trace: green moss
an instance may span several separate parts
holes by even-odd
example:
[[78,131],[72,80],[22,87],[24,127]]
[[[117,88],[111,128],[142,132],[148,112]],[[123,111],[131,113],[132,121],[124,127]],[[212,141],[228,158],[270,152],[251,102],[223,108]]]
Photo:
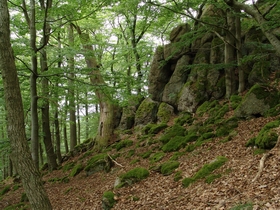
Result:
[[210,174],[210,175],[206,177],[205,182],[209,184],[213,182],[214,180],[220,178],[221,176],[221,174]]
[[187,130],[183,127],[177,124],[174,124],[173,126],[166,130],[164,134],[160,137],[160,141],[163,143],[167,143],[172,137],[179,136],[184,136],[186,131]]
[[149,175],[149,171],[146,169],[141,167],[137,167],[120,176],[120,183],[116,188],[122,187],[127,185],[131,185],[132,184],[140,181],[148,177]]
[[26,194],[27,193],[22,193],[21,196],[20,202],[28,202],[29,200]]
[[141,157],[145,159],[150,157],[150,156],[152,153],[152,151],[147,151],[139,156],[141,156]]
[[[196,180],[205,178],[210,175],[213,171],[219,168],[223,165],[224,165],[227,160],[227,158],[222,156],[218,156],[215,161],[212,161],[211,163],[203,165],[203,167],[192,177],[183,179],[182,183],[184,187],[188,187],[191,183],[195,182]],[[210,178],[211,180],[211,177]]]
[[129,158],[135,154],[135,150],[129,150],[126,156],[126,158]]
[[183,178],[182,173],[182,171],[177,171],[174,176],[174,181],[177,182]]
[[113,207],[116,201],[115,202],[114,196],[115,196],[113,192],[111,191],[107,191],[103,193],[102,203],[103,209],[109,210],[110,209]]
[[160,120],[161,122],[166,123],[169,121],[173,113],[173,110],[170,109],[170,105],[167,104],[167,103],[161,102],[163,103],[160,103],[158,110],[157,116]]
[[229,134],[234,128],[238,127],[238,118],[234,117],[232,117],[226,120],[224,120],[220,123],[217,125],[219,126],[216,131],[216,136],[219,137],[229,135]]
[[258,148],[254,150],[253,153],[255,155],[257,155],[265,153],[267,150],[262,149],[258,149]]
[[27,210],[31,208],[26,204],[24,203],[19,203],[17,204],[11,205],[4,208],[3,210],[13,210],[17,209],[22,210]]
[[253,204],[251,203],[247,203],[243,204],[239,204],[229,209],[232,210],[253,210]]
[[164,175],[169,175],[173,173],[175,169],[179,167],[180,163],[177,161],[170,161],[163,163],[161,166],[161,173]]
[[183,124],[188,124],[188,125],[192,124],[194,119],[193,118],[192,114],[187,112],[183,112],[185,113],[181,113],[179,117],[174,120],[175,124],[177,124],[181,126],[185,125]]
[[65,164],[62,168],[63,172],[69,171],[70,170],[75,166],[75,162],[69,162]]
[[10,186],[5,186],[0,192],[0,196],[1,196],[9,192],[10,190]]
[[162,123],[158,124],[148,124],[143,128],[143,132],[146,134],[156,134],[168,127],[166,123]]
[[276,120],[268,123],[262,128],[257,137],[251,138],[246,144],[246,146],[254,146],[254,145],[261,149],[270,149],[274,147],[277,141],[278,137],[277,133],[276,133],[273,129],[280,126],[280,120]]
[[20,185],[14,185],[13,187],[13,191],[15,191],[19,189],[20,187]]
[[280,114],[280,104],[277,105],[271,108],[267,111],[266,111],[264,115],[265,117],[276,116]]
[[238,95],[232,95],[230,98],[230,105],[233,110],[236,109],[241,102],[242,101],[242,97]]
[[184,152],[175,152],[170,159],[172,161],[178,160],[179,158],[180,157],[186,153]]
[[71,172],[69,176],[72,177],[73,177],[79,174],[83,169],[84,168],[82,164],[78,164],[75,166],[74,167]]
[[87,172],[87,175],[91,175],[92,174],[100,171],[104,171],[109,172],[113,164],[111,158],[105,153],[101,153],[94,156],[88,161],[86,166],[84,170]]
[[128,147],[133,145],[133,141],[131,140],[125,139],[127,140],[123,140],[119,142],[115,145],[116,150],[119,151],[120,149]]
[[154,163],[160,161],[165,155],[165,153],[163,152],[158,152],[156,153],[149,158],[151,159],[149,159],[151,163]]
[[130,164],[132,165],[138,162],[140,162],[140,160],[139,159],[135,159],[131,161]]

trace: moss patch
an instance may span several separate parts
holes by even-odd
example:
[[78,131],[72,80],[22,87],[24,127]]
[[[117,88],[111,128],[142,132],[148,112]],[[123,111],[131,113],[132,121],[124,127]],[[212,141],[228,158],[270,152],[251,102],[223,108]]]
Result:
[[119,142],[115,145],[115,149],[118,151],[123,148],[125,148],[133,145],[133,141],[131,140],[125,139],[127,140],[123,140]]
[[9,192],[10,190],[10,186],[5,186],[0,192],[0,196],[1,196]]
[[74,167],[71,172],[69,176],[72,177],[73,177],[79,174],[83,169],[84,168],[82,164],[78,164],[75,166]]
[[154,163],[160,161],[165,155],[165,153],[163,152],[158,152],[154,154],[149,158],[151,159],[149,159],[151,163]]
[[103,193],[102,202],[102,206],[103,210],[110,210],[114,205],[116,201],[115,202],[114,196],[115,196],[113,192],[111,191],[107,191]]
[[138,182],[148,177],[149,175],[149,171],[146,169],[141,167],[137,167],[120,176],[120,183],[116,188],[124,187],[124,186],[133,184],[134,183]]
[[227,158],[222,156],[218,156],[215,160],[208,164],[206,164],[192,177],[187,178],[183,179],[182,183],[184,187],[188,187],[191,183],[195,182],[196,180],[205,178],[210,175],[213,171],[219,168],[223,165],[224,165],[227,160]]
[[65,164],[62,168],[63,172],[69,171],[70,170],[75,166],[75,162],[69,162]]
[[170,139],[162,148],[163,151],[166,152],[177,151],[182,148],[185,147],[188,142],[190,142],[195,141],[198,137],[196,135],[190,134],[191,135],[183,136],[176,136]]
[[183,127],[177,124],[174,125],[168,129],[167,129],[163,135],[163,136],[160,137],[160,141],[163,143],[167,143],[172,137],[179,136],[184,136],[186,131],[187,130]]
[[100,171],[104,171],[109,172],[111,168],[113,165],[113,163],[109,156],[105,153],[101,153],[94,156],[88,161],[86,166],[84,170],[87,172],[87,175],[91,175],[92,174]]
[[150,124],[152,123],[148,124],[143,128],[143,132],[146,134],[156,134],[168,127],[166,123],[154,124]]
[[277,141],[278,137],[277,133],[274,130],[274,128],[279,127],[280,123],[280,120],[276,120],[268,123],[262,128],[257,137],[251,138],[246,144],[246,146],[256,146],[260,149],[272,149],[275,145]]
[[167,175],[169,175],[173,173],[175,169],[179,167],[180,163],[177,161],[170,161],[163,163],[161,166],[161,173],[166,176]]
[[191,123],[192,125],[194,118],[193,120],[192,114],[187,112],[182,112],[184,113],[181,113],[179,117],[174,120],[175,124],[177,124],[181,126],[185,125],[186,124],[190,125]]

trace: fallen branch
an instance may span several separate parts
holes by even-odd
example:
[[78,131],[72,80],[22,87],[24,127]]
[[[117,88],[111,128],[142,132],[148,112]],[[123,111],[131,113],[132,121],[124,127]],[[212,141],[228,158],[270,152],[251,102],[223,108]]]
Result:
[[125,167],[124,166],[120,164],[116,161],[107,153],[108,157],[117,165],[121,167]]
[[273,151],[278,148],[279,148],[280,144],[280,136],[279,136],[276,144],[268,153],[264,154],[260,161],[259,169],[258,172],[252,181],[253,182],[254,182],[260,177],[264,167],[264,164],[267,158],[273,155]]

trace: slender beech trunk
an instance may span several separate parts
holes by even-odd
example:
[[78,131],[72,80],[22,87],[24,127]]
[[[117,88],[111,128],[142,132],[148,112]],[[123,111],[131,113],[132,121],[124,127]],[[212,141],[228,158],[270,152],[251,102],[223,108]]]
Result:
[[11,146],[11,155],[13,163],[22,180],[23,186],[33,210],[51,210],[52,207],[42,182],[40,174],[33,161],[31,155],[27,142],[24,121],[24,113],[20,89],[14,57],[11,46],[10,41],[9,16],[7,1],[5,0],[0,0],[0,51],[0,67],[2,75],[5,99],[5,103],[7,111],[8,136]]
[[65,99],[65,103],[64,114],[63,118],[64,118],[62,121],[63,132],[63,136],[65,149],[66,154],[69,153],[68,139],[67,130],[67,124],[65,123],[66,121],[68,111],[66,107],[67,107],[68,103],[68,98],[66,95]]
[[236,88],[235,69],[236,68],[235,63],[236,59],[235,52],[235,18],[230,9],[228,9],[227,12],[227,26],[228,30],[226,32],[225,52],[225,64],[227,65],[225,71],[226,94],[226,98],[228,98],[234,93]]
[[[74,70],[74,56],[70,55],[68,58],[69,72],[69,74],[68,74],[70,78],[68,82],[68,94],[69,104],[70,124],[70,151],[73,151],[75,147],[77,144],[77,134],[76,115],[75,97],[74,78],[75,77]],[[69,47],[74,46],[74,39],[73,28],[71,24],[68,28],[68,35]]]

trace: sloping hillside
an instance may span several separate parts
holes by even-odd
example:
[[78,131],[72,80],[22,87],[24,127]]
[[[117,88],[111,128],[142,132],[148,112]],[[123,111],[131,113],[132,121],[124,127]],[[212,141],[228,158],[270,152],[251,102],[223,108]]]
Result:
[[[122,210],[127,209],[141,209],[145,210],[158,209],[280,209],[280,178],[279,170],[280,150],[274,148],[266,161],[261,175],[256,181],[252,182],[258,172],[261,158],[264,154],[255,154],[261,151],[250,147],[245,147],[246,142],[257,134],[267,123],[276,119],[276,117],[260,117],[244,121],[240,121],[231,140],[224,141],[225,137],[215,137],[196,148],[191,152],[186,152],[185,147],[175,152],[166,152],[161,160],[157,162],[151,161],[150,157],[157,152],[161,152],[162,143],[157,141],[164,132],[158,133],[148,140],[138,133],[123,135],[122,139],[132,140],[133,144],[117,151],[117,148],[108,149],[107,153],[114,158],[114,165],[109,173],[99,172],[87,176],[85,171],[81,171],[77,176],[69,177],[70,171],[61,169],[50,173],[44,172],[43,179],[54,209],[60,210],[73,209],[102,209],[102,196],[105,191],[114,191],[116,203],[112,209]],[[10,191],[0,197],[0,209],[28,209],[28,203],[20,202],[23,193],[23,189],[20,183],[12,183],[12,178],[1,184],[1,191],[6,186],[10,186]],[[115,179],[120,175],[136,167],[142,167],[149,169],[150,175],[145,180],[114,190]],[[198,179],[187,187],[182,184],[183,178],[192,177],[206,164],[210,164],[221,156],[226,157],[227,161],[219,168],[211,172],[211,176]],[[164,175],[154,167],[171,159],[177,159],[181,164],[171,175]],[[73,162],[85,166],[87,162],[95,153],[90,150],[67,161],[63,165]],[[205,121],[208,116],[204,115],[195,119],[198,121]],[[225,118],[231,118],[232,111],[225,114]],[[174,120],[170,120],[169,126],[173,125]]]

